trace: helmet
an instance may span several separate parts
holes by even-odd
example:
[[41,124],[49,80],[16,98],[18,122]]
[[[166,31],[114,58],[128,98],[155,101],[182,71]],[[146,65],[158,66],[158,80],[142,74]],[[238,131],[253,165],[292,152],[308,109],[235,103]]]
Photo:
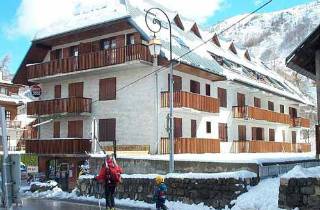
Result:
[[157,176],[155,179],[156,184],[160,184],[164,182],[164,178],[161,176]]

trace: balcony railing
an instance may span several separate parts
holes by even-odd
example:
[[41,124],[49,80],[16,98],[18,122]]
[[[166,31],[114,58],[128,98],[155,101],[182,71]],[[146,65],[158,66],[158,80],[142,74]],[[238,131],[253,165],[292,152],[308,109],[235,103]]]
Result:
[[[188,153],[219,153],[220,151],[220,141],[217,139],[213,139],[193,138],[175,138],[174,147],[174,152],[175,154]],[[168,154],[170,151],[170,142],[168,138],[161,138],[160,142],[161,154]]]
[[292,118],[291,121],[291,126],[294,127],[299,127],[310,128],[310,120],[305,118],[297,117],[299,118]]
[[27,66],[28,79],[40,78],[42,77],[68,73],[84,70],[119,64],[124,63],[128,61],[138,60],[151,61],[151,57],[147,46],[139,44],[131,45],[124,47],[98,51],[84,54],[80,55],[76,57],[71,57],[38,64],[32,64]]
[[232,152],[235,153],[261,153],[282,152],[310,152],[311,150],[311,145],[308,143],[296,143],[296,144],[285,142],[276,142],[260,141],[254,140],[256,141],[236,141],[232,142]]
[[91,151],[91,141],[88,139],[52,139],[44,140],[40,139],[42,140],[26,140],[25,143],[25,147],[26,153],[43,154],[84,154]]
[[259,120],[263,120],[271,122],[286,124],[291,124],[291,120],[289,115],[272,111],[259,108],[255,107],[247,106],[234,106],[233,109],[233,117],[236,118],[252,119]]
[[[218,99],[211,97],[188,92],[180,91],[176,91],[173,95],[174,107],[182,108],[180,107],[182,107],[194,109],[200,111],[215,113],[219,113],[219,103]],[[161,107],[169,107],[170,102],[169,97],[169,92],[162,92],[161,95]]]
[[91,113],[91,107],[92,99],[88,98],[76,97],[72,97],[70,98],[66,98],[49,100],[39,101],[28,102],[27,105],[27,114],[30,115],[48,115],[66,113],[73,113],[77,114],[84,113]]

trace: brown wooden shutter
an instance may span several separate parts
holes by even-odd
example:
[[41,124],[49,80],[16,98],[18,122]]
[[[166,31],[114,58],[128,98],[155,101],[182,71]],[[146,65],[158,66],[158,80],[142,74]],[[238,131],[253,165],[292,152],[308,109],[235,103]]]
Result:
[[245,106],[245,95],[240,93],[237,93],[237,102],[238,106]]
[[[173,82],[174,82],[173,86],[173,90],[176,91],[181,91],[182,89],[182,78],[180,76],[174,75],[173,76]],[[168,89],[170,92],[170,74],[168,74]]]
[[254,97],[254,107],[262,108],[261,107],[261,99],[259,98]]
[[174,118],[174,137],[177,138],[182,137],[182,118]]
[[192,80],[190,80],[190,92],[200,94],[200,83],[196,81]]
[[208,121],[206,123],[206,131],[207,133],[211,133],[211,123],[212,122]]
[[270,101],[268,101],[268,110],[273,111],[274,111],[274,103]]
[[252,140],[257,140],[257,128],[256,127],[252,127]]
[[69,86],[69,97],[83,97],[83,82],[79,82],[75,83],[70,83]]
[[219,131],[219,137],[220,141],[227,141],[228,136],[227,133],[227,124],[225,123],[219,123],[219,127],[218,125]]
[[68,121],[68,138],[83,138],[83,121],[81,120],[76,120],[72,121]]
[[60,121],[54,121],[53,128],[53,138],[60,138]]
[[297,116],[297,112],[296,108],[290,107],[289,108],[289,116],[292,118],[296,118]]
[[115,141],[116,139],[116,120],[115,118],[112,118],[108,119],[100,119],[99,122],[99,141]]
[[264,140],[264,129],[260,127],[252,127],[252,140]]
[[285,142],[286,140],[285,130],[282,130],[282,141]]
[[97,41],[92,42],[92,51],[94,52],[102,50],[101,49],[101,41],[99,40]]
[[92,43],[90,42],[86,43],[80,43],[79,48],[79,53],[80,55],[92,52]]
[[206,84],[206,94],[207,96],[211,96],[211,91],[210,84]]
[[99,100],[115,100],[116,98],[116,78],[114,77],[115,78],[110,78],[100,79],[99,82]]
[[238,125],[238,140],[242,141],[247,140],[246,137],[246,126],[244,125]]
[[61,85],[55,85],[54,90],[54,98],[61,98]]
[[70,57],[70,53],[71,55],[70,51],[70,47],[66,47],[68,48],[63,48],[63,58],[67,58]]
[[191,136],[192,138],[196,138],[197,134],[196,136],[197,132],[197,121],[195,120],[191,120]]
[[269,129],[269,141],[275,141],[275,129]]
[[280,105],[280,113],[284,113],[284,105]]
[[220,107],[227,107],[227,93],[226,89],[220,88],[218,86],[218,100],[219,98]]
[[292,131],[292,144],[296,144],[296,131]]

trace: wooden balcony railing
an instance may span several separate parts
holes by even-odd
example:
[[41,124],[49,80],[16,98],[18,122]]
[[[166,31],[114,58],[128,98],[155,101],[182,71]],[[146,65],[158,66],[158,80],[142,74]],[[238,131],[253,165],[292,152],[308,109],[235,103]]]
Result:
[[[218,99],[211,97],[188,92],[180,91],[176,91],[173,96],[174,106],[175,107],[179,107],[177,108],[184,107],[189,108],[201,111],[215,113],[219,113],[219,103]],[[170,100],[169,96],[169,92],[162,92],[161,95],[161,107],[169,107]]]
[[54,99],[50,100],[38,101],[28,102],[27,105],[27,114],[30,115],[49,115],[63,113],[74,113],[78,114],[83,113],[91,113],[91,107],[92,99],[88,98],[77,97],[74,97],[70,98]]
[[291,121],[291,126],[294,127],[299,127],[310,128],[310,120],[305,118],[297,117],[299,118],[292,118]]
[[91,151],[91,143],[90,139],[52,139],[44,140],[40,139],[42,140],[26,140],[25,143],[25,147],[26,153],[43,154],[84,154]]
[[84,70],[96,68],[113,65],[124,63],[128,61],[138,60],[151,61],[151,56],[148,47],[140,44],[131,45],[124,47],[98,51],[84,54],[80,55],[76,57],[72,57],[36,64],[27,65],[28,79],[31,79],[60,74],[62,74]]
[[236,118],[254,119],[257,120],[263,120],[271,122],[286,124],[291,124],[291,120],[289,115],[287,114],[279,113],[272,111],[259,108],[255,107],[247,106],[234,106],[233,109],[233,117]]
[[261,153],[282,152],[310,152],[311,150],[311,145],[308,143],[298,143],[294,144],[285,142],[273,142],[261,141],[255,140],[257,141],[234,141],[232,144],[232,152],[235,153]]
[[[219,153],[220,151],[220,141],[216,139],[212,139],[192,138],[175,138],[174,148],[174,152],[175,154],[188,153]],[[170,142],[168,138],[161,138],[160,142],[161,154],[168,154],[170,151]]]

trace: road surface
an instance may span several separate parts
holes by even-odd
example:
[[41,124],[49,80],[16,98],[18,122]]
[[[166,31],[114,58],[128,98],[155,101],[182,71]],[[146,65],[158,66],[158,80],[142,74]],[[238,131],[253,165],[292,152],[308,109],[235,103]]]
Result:
[[[41,199],[23,199],[23,206],[21,207],[15,207],[12,209],[17,210],[100,210],[99,206],[97,205],[92,205],[79,203],[62,201],[53,200]],[[129,209],[119,208],[115,208],[118,210],[129,210]],[[105,207],[101,205],[101,209],[105,210]],[[132,210],[134,209],[129,208]]]

